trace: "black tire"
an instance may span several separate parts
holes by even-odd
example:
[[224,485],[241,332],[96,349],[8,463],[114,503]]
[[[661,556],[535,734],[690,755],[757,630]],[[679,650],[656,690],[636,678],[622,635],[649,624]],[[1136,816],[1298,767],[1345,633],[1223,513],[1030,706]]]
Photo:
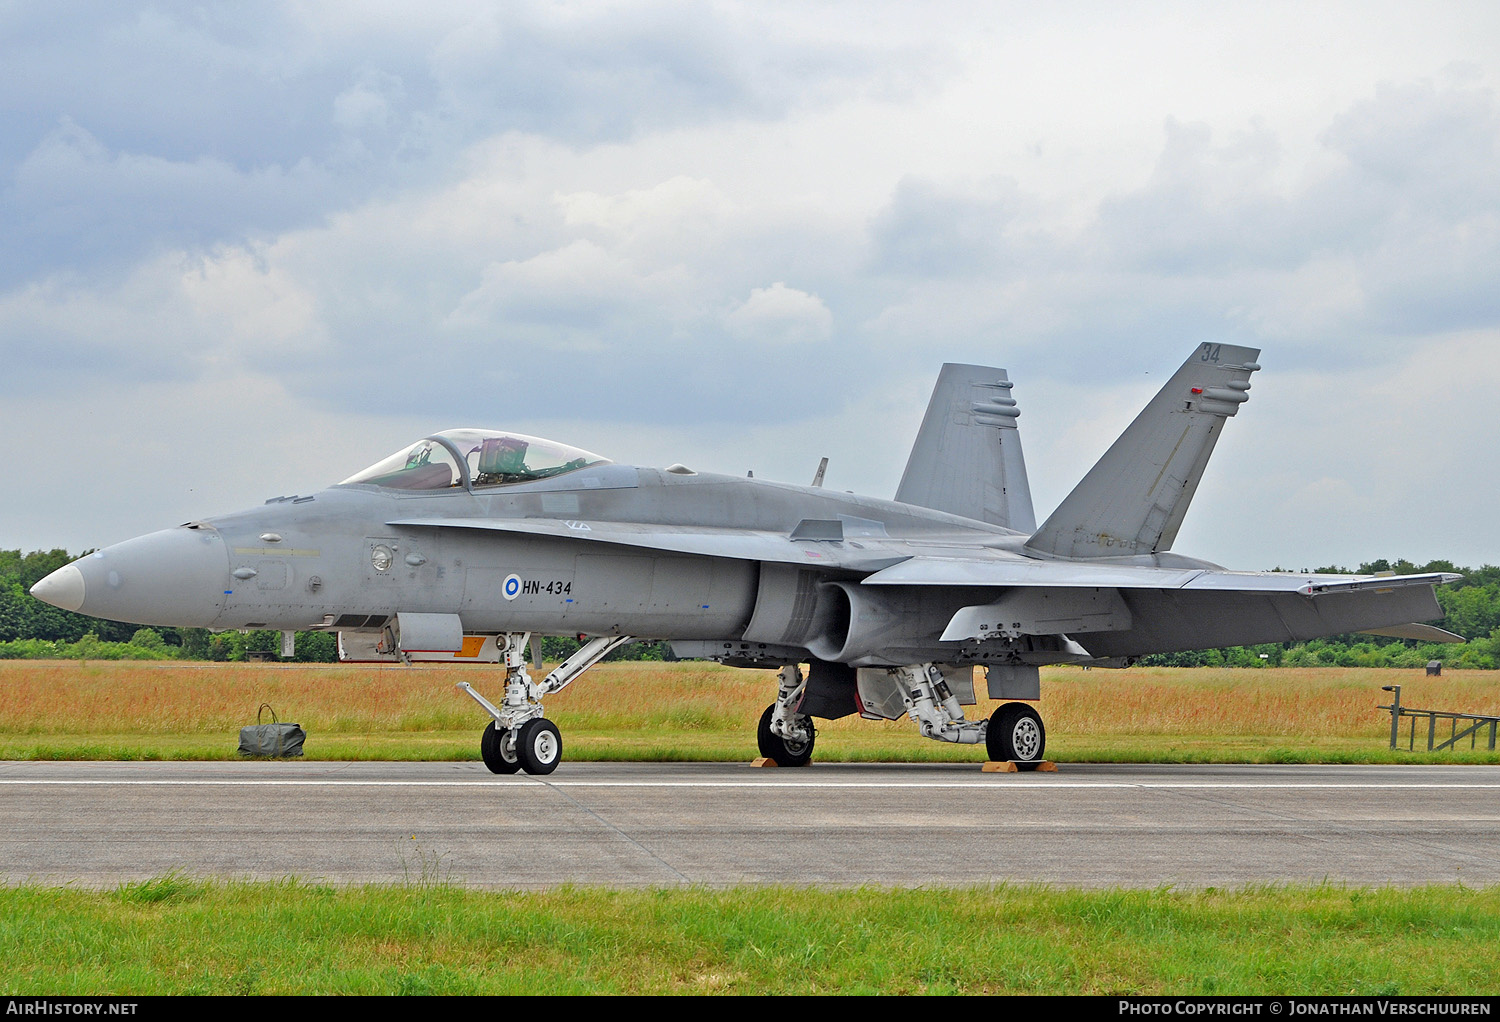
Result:
[[512,749],[507,756],[505,739],[509,734],[508,730],[498,729],[495,722],[491,721],[484,732],[481,741],[481,755],[485,764],[490,771],[497,774],[515,774],[522,766]]
[[798,767],[807,765],[812,758],[816,736],[805,742],[789,742],[771,731],[770,727],[775,709],[775,704],[767,707],[760,720],[757,731],[758,747],[763,756],[772,760],[780,767]]
[[1045,730],[1040,714],[1029,705],[1014,702],[1000,705],[990,719],[986,735],[987,750],[990,760],[997,761],[1033,762],[1042,760],[1045,749]]
[[562,744],[559,730],[553,722],[544,718],[534,718],[519,727],[516,742],[516,752],[521,766],[528,774],[537,775],[551,774],[562,759]]

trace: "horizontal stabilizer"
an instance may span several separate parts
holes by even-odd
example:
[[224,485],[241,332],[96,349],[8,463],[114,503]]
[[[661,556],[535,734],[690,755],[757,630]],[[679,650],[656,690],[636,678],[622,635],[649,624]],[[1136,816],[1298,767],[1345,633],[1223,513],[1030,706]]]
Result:
[[1224,424],[1248,398],[1250,375],[1258,369],[1258,349],[1230,345],[1203,344],[1179,369],[1028,542],[1028,549],[1045,556],[1081,559],[1155,553],[1170,550]]
[[1027,533],[1035,530],[1035,519],[1017,423],[1019,412],[1010,392],[1012,385],[1003,369],[961,364],[943,365],[895,497],[898,502],[933,509]]
[[1236,572],[1208,567],[1162,567],[1090,561],[1059,562],[1003,557],[982,561],[920,555],[867,576],[861,583],[868,586],[972,587],[979,601],[954,613],[941,638],[945,641],[989,641],[1027,635],[1063,634],[1096,658],[1133,657],[1146,653],[1297,640],[1355,632],[1452,642],[1458,637],[1430,625],[1410,624],[1443,616],[1433,588],[1461,577],[1451,573],[1366,577],[1280,572]]
[[1392,575],[1340,580],[1310,582],[1308,588],[1309,595],[1362,590],[1380,591],[1414,585],[1435,585],[1451,583],[1460,580],[1463,576],[1457,573],[1436,572],[1400,576]]
[[1417,623],[1411,623],[1392,627],[1373,629],[1363,629],[1361,633],[1430,642],[1443,643],[1464,643],[1468,641],[1462,636],[1433,625]]
[[1365,577],[1286,572],[1239,572],[1207,568],[1176,568],[1092,562],[1060,564],[1056,562],[1011,558],[982,561],[959,558],[915,556],[863,578],[863,585],[965,586],[1010,587],[1161,589],[1255,593],[1289,593],[1312,598],[1359,591],[1382,592],[1416,586],[1435,586],[1463,578],[1455,573],[1428,573],[1400,576]]

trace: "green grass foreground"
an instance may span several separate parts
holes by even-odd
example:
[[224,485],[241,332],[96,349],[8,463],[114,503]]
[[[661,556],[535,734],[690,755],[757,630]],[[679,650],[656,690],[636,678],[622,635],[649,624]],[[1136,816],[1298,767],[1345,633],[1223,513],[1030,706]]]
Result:
[[0,989],[19,995],[133,994],[980,993],[1111,994],[1492,994],[1496,991],[1495,948],[1500,945],[1500,889],[1273,887],[1228,891],[1079,891],[1031,887],[831,890],[776,888],[612,890],[581,888],[536,892],[486,892],[418,879],[408,885],[337,888],[296,883],[219,883],[171,875],[105,892],[26,886],[0,889]]

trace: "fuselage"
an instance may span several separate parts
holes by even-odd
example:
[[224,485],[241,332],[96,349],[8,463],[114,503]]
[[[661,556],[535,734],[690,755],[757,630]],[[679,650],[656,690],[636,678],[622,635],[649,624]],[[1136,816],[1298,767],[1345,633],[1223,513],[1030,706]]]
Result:
[[[441,615],[448,635],[551,634],[668,639],[685,644],[683,654],[757,663],[817,660],[855,666],[992,663],[1123,662],[1143,653],[1301,639],[1438,617],[1430,585],[1382,597],[1330,594],[1311,600],[1290,590],[1319,580],[1234,573],[1170,552],[1072,559],[1027,548],[1029,534],[915,505],[765,480],[615,464],[576,449],[520,435],[458,430],[435,435],[328,489],[142,536],[98,551],[47,576],[31,592],[56,606],[107,619],[162,626],[384,633],[399,643],[399,615]],[[961,624],[993,613],[1006,639]]]
[[[78,573],[52,589],[70,609],[98,617],[152,625],[242,629],[377,629],[398,612],[458,614],[466,631],[616,634],[682,639],[740,637],[754,614],[761,565],[752,560],[472,528],[474,522],[530,521],[648,523],[654,527],[736,530],[787,537],[806,519],[845,522],[844,540],[785,541],[803,550],[808,568],[831,570],[834,552],[895,550],[885,561],[898,560],[907,544],[971,547],[985,543],[1019,547],[1025,536],[1001,528],[895,502],[765,480],[602,464],[548,478],[485,490],[408,491],[361,483],[341,484],[308,496],[278,497],[257,508],[198,521],[115,544],[60,570]],[[413,520],[451,523],[451,527],[392,525]]]

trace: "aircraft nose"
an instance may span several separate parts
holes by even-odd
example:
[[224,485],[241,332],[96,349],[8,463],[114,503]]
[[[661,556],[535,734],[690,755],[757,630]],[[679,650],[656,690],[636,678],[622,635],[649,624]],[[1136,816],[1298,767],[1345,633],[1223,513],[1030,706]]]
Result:
[[54,606],[100,618],[143,624],[185,627],[210,627],[222,611],[229,579],[228,551],[220,535],[212,529],[183,527],[156,532],[105,548],[52,572],[32,587],[31,594]]
[[84,602],[85,584],[83,575],[74,564],[68,564],[50,573],[31,587],[30,594],[44,602],[69,611],[78,611]]

